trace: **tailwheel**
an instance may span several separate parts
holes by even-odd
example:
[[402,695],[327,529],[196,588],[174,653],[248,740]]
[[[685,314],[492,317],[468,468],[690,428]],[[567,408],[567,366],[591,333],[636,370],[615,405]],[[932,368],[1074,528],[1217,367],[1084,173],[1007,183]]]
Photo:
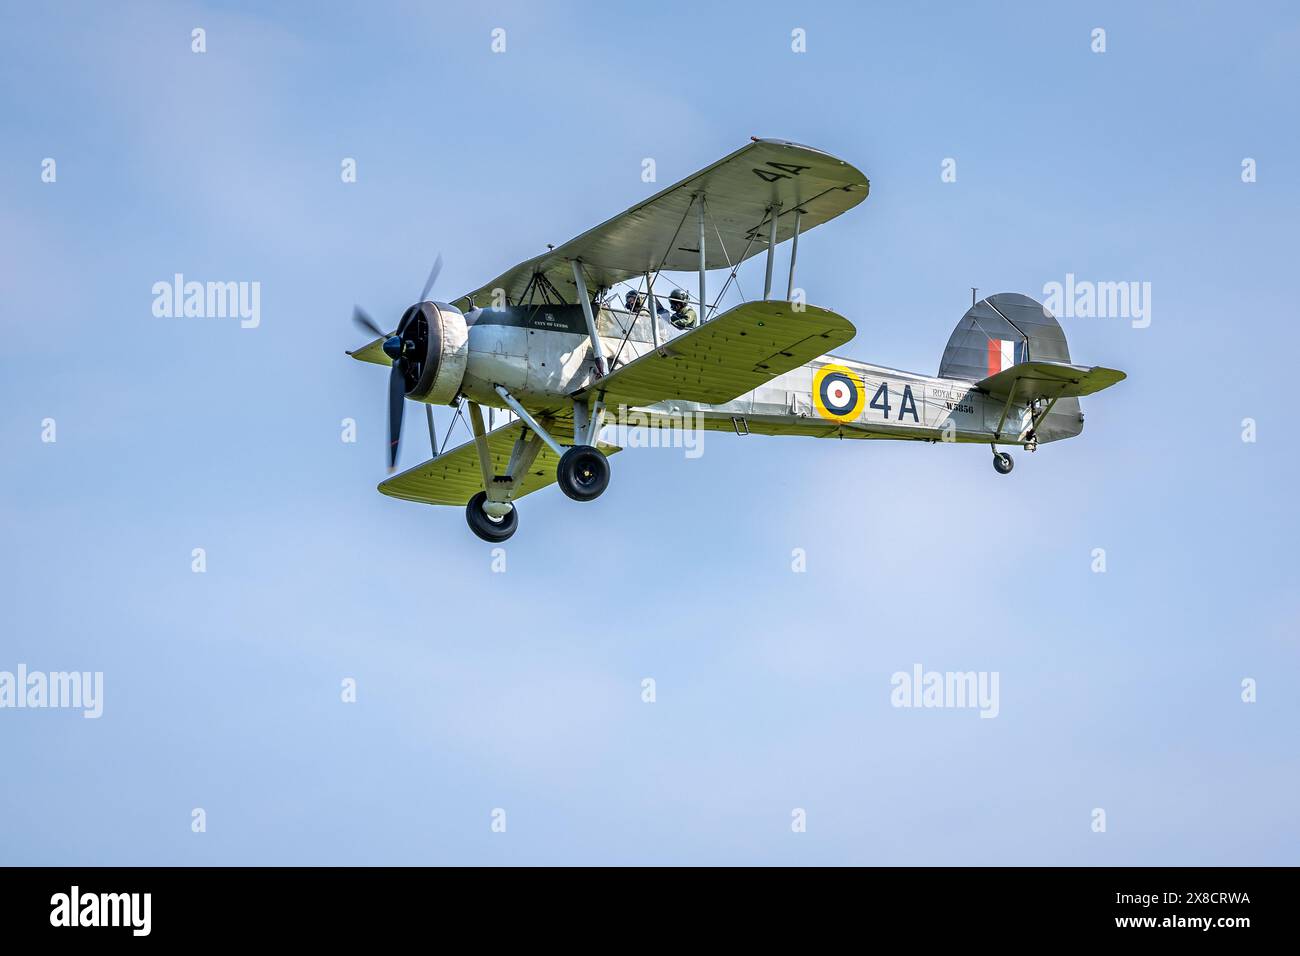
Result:
[[1011,455],[1005,452],[994,452],[993,464],[996,471],[1000,474],[1004,475],[1010,473],[1015,465]]
[[588,445],[575,445],[567,450],[561,458],[557,468],[557,481],[564,494],[577,501],[590,501],[602,494],[610,481],[610,468],[607,457],[596,448]]
[[477,536],[488,542],[497,543],[507,540],[516,532],[518,524],[518,508],[510,504],[508,512],[496,518],[483,509],[487,501],[486,491],[480,491],[470,499],[466,507],[466,516],[469,527]]

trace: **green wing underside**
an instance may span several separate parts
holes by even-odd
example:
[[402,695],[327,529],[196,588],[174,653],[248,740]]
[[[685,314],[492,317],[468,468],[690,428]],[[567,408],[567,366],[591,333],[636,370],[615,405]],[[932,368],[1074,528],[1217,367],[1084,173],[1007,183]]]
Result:
[[[465,505],[473,495],[485,489],[479,460],[473,439],[413,468],[387,479],[377,487],[380,492],[394,498],[436,505]],[[516,440],[527,428],[522,422],[516,421],[493,430],[487,437],[494,470],[497,475],[504,475]],[[544,444],[514,496],[515,500],[555,482],[558,457]],[[572,440],[572,420],[556,419],[539,423],[561,444]],[[608,456],[622,449],[602,442],[598,446]]]

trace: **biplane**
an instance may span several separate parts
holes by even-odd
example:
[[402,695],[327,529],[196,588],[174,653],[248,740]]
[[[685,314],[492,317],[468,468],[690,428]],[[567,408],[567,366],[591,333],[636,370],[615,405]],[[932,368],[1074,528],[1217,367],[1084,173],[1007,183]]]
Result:
[[[1078,399],[1123,380],[1122,371],[1072,364],[1062,327],[1044,306],[1024,295],[1006,292],[975,301],[952,332],[935,377],[872,365],[834,354],[856,334],[848,318],[805,302],[794,287],[799,235],[852,209],[869,197],[869,179],[855,167],[820,150],[778,140],[755,139],[737,151],[571,240],[519,265],[449,303],[429,298],[442,262],[436,262],[419,300],[404,311],[394,330],[386,333],[359,307],[353,318],[375,338],[350,356],[389,367],[389,477],[377,487],[385,495],[416,502],[464,507],[471,531],[490,543],[508,540],[518,528],[518,499],[555,482],[573,500],[598,498],[610,481],[609,457],[621,449],[601,440],[602,426],[630,419],[658,424],[691,420],[705,427],[751,434],[989,444],[997,473],[1010,473],[1014,460],[999,445],[1028,448],[1080,434],[1084,422]],[[665,273],[698,272],[698,291],[688,296],[699,320],[684,332],[663,318],[654,283]],[[425,404],[434,457],[394,476],[406,400]],[[720,304],[743,261],[766,255],[763,298],[720,311]],[[472,440],[439,453],[432,408],[444,404],[468,413]],[[776,247],[790,242],[785,299],[773,297]],[[634,280],[643,297],[618,304],[615,289]],[[710,304],[708,276],[719,269],[730,273]],[[496,409],[509,411],[509,422],[495,426]]]

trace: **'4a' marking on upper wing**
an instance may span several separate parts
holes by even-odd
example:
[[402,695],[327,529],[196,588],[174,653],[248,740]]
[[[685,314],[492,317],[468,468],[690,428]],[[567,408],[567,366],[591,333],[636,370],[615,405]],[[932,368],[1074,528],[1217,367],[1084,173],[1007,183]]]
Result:
[[780,171],[776,172],[766,169],[754,168],[753,172],[766,182],[773,182],[780,179],[789,179],[812,167],[768,161],[766,165]]

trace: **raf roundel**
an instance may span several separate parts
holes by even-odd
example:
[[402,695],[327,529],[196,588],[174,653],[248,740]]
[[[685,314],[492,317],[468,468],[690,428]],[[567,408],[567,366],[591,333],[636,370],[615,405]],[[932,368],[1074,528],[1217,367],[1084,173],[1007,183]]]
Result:
[[839,365],[825,365],[815,373],[812,392],[816,409],[821,417],[835,421],[846,422],[856,419],[862,411],[865,391],[862,381],[853,371]]

